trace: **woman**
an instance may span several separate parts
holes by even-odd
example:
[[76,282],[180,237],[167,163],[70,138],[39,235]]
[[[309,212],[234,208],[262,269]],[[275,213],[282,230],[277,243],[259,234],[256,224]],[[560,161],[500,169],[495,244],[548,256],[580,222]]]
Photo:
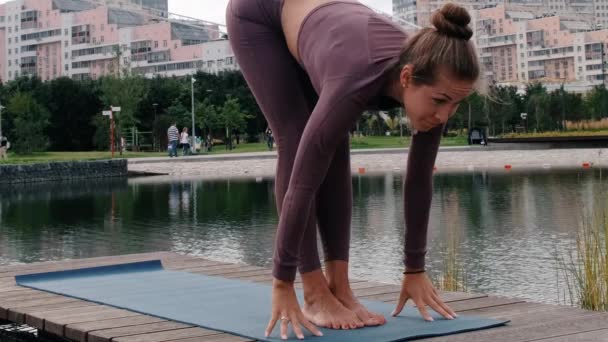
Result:
[[190,143],[189,139],[188,128],[184,127],[181,134],[180,135],[180,143],[182,146],[183,157],[190,154]]
[[[469,27],[470,17],[466,10],[454,4],[446,5],[432,16],[433,28],[425,28],[410,37],[398,26],[356,1],[302,0],[231,0],[227,9],[228,34],[236,57],[244,76],[268,122],[278,145],[278,160],[275,189],[279,219],[273,263],[272,313],[265,335],[270,334],[280,319],[281,338],[286,339],[290,323],[298,339],[303,338],[302,326],[316,335],[322,335],[315,325],[337,329],[348,329],[384,324],[385,318],[364,308],[355,298],[348,281],[348,259],[352,203],[351,174],[349,154],[349,131],[366,109],[386,109],[402,106],[406,108],[413,129],[418,132],[412,140],[404,189],[406,232],[404,255],[405,272],[400,300],[393,314],[398,315],[408,299],[413,299],[424,319],[431,320],[426,304],[449,320],[457,316],[439,297],[424,270],[428,219],[432,193],[432,173],[443,127],[460,102],[469,95],[479,76],[479,67],[474,47],[469,41],[473,33]],[[303,281],[304,305],[300,308],[293,285],[297,269]],[[322,273],[316,244],[317,225],[323,241],[326,273]]]

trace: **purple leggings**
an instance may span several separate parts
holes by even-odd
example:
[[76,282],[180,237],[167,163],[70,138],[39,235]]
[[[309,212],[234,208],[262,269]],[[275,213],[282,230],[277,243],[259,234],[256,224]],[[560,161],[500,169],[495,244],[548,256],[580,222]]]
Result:
[[[281,16],[283,0],[229,0],[226,16],[228,33],[236,59],[247,83],[270,126],[278,147],[278,157],[275,184],[276,205],[280,216],[283,200],[287,191],[296,154],[301,137],[307,122],[317,102],[318,97],[306,73],[291,54],[287,46],[282,29]],[[317,248],[317,224],[322,239],[326,261],[339,260],[348,261],[349,253],[351,216],[352,212],[352,190],[349,137],[347,133],[336,150],[330,167],[322,184],[317,193],[307,219],[306,230],[301,244],[298,266],[300,273],[305,273],[320,269],[319,254]],[[275,250],[284,242],[277,238]]]

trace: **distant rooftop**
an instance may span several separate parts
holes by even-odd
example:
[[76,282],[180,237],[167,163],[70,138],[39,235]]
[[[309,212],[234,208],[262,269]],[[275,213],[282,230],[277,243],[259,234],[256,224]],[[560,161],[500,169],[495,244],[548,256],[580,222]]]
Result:
[[58,10],[62,12],[76,12],[94,9],[95,5],[84,1],[78,0],[53,0],[53,9]]
[[533,19],[535,18],[533,13],[529,12],[521,11],[506,11],[506,14],[507,18],[516,19],[523,19],[528,20]]
[[119,28],[124,27],[143,25],[147,23],[145,18],[141,15],[137,13],[120,9],[110,8],[108,11],[108,24],[117,24]]
[[210,40],[210,36],[208,31],[202,28],[197,28],[190,26],[178,23],[173,22],[171,25],[172,33],[172,39],[184,41],[189,42],[205,42]]

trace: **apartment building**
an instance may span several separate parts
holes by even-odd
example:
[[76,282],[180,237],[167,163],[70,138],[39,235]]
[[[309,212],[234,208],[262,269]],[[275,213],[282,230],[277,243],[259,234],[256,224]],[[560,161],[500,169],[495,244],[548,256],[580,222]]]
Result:
[[[608,71],[608,60],[606,54],[608,47],[608,28],[603,30],[604,11],[608,12],[608,1],[590,0],[525,0],[489,1],[464,1],[459,3],[468,8],[471,14],[476,43],[486,79],[499,84],[522,85],[532,81],[542,81],[549,88],[556,88],[562,85],[574,91],[586,91],[595,85],[602,84]],[[441,7],[447,1],[439,0],[418,0],[417,23],[422,26],[427,25],[433,11]],[[401,4],[403,0],[394,0],[394,4]]]
[[168,20],[167,0],[134,0],[123,2],[112,0],[15,0],[0,5],[0,76],[3,81],[9,81],[23,75],[35,75],[44,80],[65,76],[78,80],[93,79],[105,75],[141,74],[151,77],[157,74],[169,76],[181,76],[194,73],[198,70],[216,72],[237,68],[228,40],[221,39],[221,33],[218,26],[185,20]]

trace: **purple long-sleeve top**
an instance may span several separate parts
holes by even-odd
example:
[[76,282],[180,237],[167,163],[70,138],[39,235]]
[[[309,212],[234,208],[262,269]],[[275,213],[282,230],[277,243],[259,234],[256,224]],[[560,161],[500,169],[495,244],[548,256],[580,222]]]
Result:
[[[362,4],[350,2],[332,2],[318,7],[305,18],[299,33],[298,50],[301,64],[308,74],[319,96],[318,101],[301,138],[287,192],[285,196],[279,221],[274,259],[274,277],[286,281],[292,281],[295,277],[299,252],[307,218],[312,208],[313,197],[323,181],[338,143],[349,131],[366,109],[397,107],[399,103],[381,94],[390,80],[389,72],[398,62],[399,55],[407,36],[402,28]],[[404,263],[409,268],[423,268],[425,263],[427,230],[432,193],[432,178],[434,165],[441,136],[441,127],[437,127],[428,132],[421,132],[414,136],[410,148],[403,194],[406,227],[405,234]]]

